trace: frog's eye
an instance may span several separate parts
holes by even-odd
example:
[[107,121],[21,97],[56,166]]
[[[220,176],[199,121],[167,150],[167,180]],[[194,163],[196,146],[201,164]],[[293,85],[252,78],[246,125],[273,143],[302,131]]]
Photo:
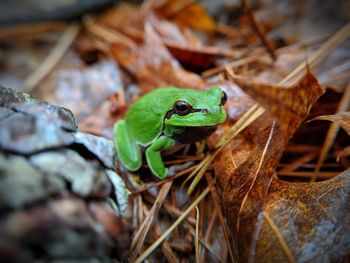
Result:
[[184,116],[190,113],[192,108],[190,104],[189,103],[185,101],[180,100],[175,102],[173,107],[174,111],[177,115]]
[[225,92],[223,91],[222,90],[221,101],[220,105],[223,106],[227,101],[227,96]]

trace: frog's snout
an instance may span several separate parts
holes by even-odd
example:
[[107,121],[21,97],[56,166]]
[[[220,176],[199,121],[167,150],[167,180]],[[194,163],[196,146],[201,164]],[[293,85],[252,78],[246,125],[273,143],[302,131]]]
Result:
[[205,112],[206,114],[217,115],[221,113],[221,107],[219,106],[213,106],[211,107],[205,110],[207,111]]

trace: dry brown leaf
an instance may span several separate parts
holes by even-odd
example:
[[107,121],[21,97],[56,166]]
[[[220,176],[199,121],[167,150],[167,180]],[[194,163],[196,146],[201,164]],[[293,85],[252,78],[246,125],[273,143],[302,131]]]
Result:
[[[238,257],[245,261],[254,256],[255,244],[258,233],[258,221],[259,215],[263,208],[273,173],[274,169],[277,165],[282,152],[281,151],[285,144],[285,139],[280,128],[267,114],[263,114],[256,122],[245,131],[244,138],[240,142],[242,143],[241,147],[245,149],[251,148],[250,152],[246,152],[245,161],[242,160],[242,156],[236,153],[240,146],[235,144],[235,139],[227,146],[223,150],[215,164],[215,172],[222,189],[223,209],[229,224],[232,236],[234,240],[233,246],[238,249]],[[233,145],[234,152],[229,148]]]
[[[339,131],[339,124],[337,123],[332,123],[329,127],[319,155],[315,170],[316,173],[319,172],[327,156],[329,151],[334,143]],[[349,108],[350,104],[350,82],[345,89],[337,108],[336,114],[346,111]],[[317,179],[316,175],[312,177],[312,181],[314,181]]]
[[190,27],[199,30],[206,31],[210,32],[214,30],[216,25],[215,22],[203,7],[197,1],[189,0],[181,0],[177,1],[166,1],[164,5],[163,5],[157,9],[157,14],[161,15],[161,16],[169,18],[180,25]]
[[347,147],[341,151],[342,152],[338,155],[337,160],[337,161],[341,158],[343,157],[350,156],[350,146]]
[[[173,56],[187,67],[196,71],[201,71],[214,66],[214,59],[218,57],[233,57],[238,53],[227,49],[224,49],[213,46],[205,46],[199,38],[192,32],[190,28],[181,26],[177,23],[167,20],[160,20],[153,12],[154,7],[147,8],[146,12],[141,9],[131,5],[125,4],[121,4],[102,15],[99,20],[100,23],[120,32],[136,41],[141,41],[145,38],[143,29],[143,25],[146,21],[150,22],[160,35],[162,40]],[[163,17],[168,12],[174,8],[177,10],[179,9],[191,10],[195,6],[201,6],[197,3],[190,3],[186,0],[181,3],[173,2],[167,2],[164,6],[158,7],[158,16]],[[205,26],[208,30],[213,26]],[[192,16],[190,19],[197,22]],[[197,14],[205,17],[207,17],[203,14]],[[173,16],[177,18],[177,13]],[[209,15],[207,19],[210,20]]]
[[[172,22],[168,20],[164,20],[158,19],[155,15],[151,13],[148,18],[154,27],[161,36],[166,46],[174,57],[188,68],[194,71],[201,71],[214,66],[214,59],[219,57],[228,57],[232,58],[238,54],[238,52],[233,52],[232,50],[214,46],[208,46],[189,28],[183,26],[183,23],[176,23],[176,21]],[[206,13],[196,15],[184,14],[182,11],[175,14],[175,21],[180,12],[181,14],[181,19],[185,19],[194,23],[202,24],[202,28],[205,27],[207,31],[213,29],[214,27],[209,25],[211,19]],[[197,3],[190,3],[190,5],[184,7],[185,13],[193,9],[202,8],[204,13],[204,9]],[[161,10],[166,13],[166,9],[179,4],[180,3],[168,1],[165,6]],[[201,19],[197,19],[198,15],[208,22],[201,21]],[[183,3],[190,2],[187,0],[183,1],[178,1]],[[157,13],[161,16],[160,12]]]
[[163,42],[174,57],[186,67],[196,72],[204,70],[214,66],[214,60],[217,58],[227,57],[231,58],[241,55],[241,52],[231,50],[214,46],[208,46],[195,35],[191,29],[187,28],[181,28],[176,24],[166,20],[161,20],[151,13],[148,18],[150,22],[160,35]]
[[159,36],[155,31],[150,24],[145,24],[145,40],[143,45],[135,48],[132,48],[120,45],[112,45],[112,52],[116,60],[134,76],[136,77],[140,85],[144,88],[144,93],[158,87],[174,85],[185,88],[199,88],[205,84],[203,80],[197,75],[184,70],[178,62],[171,55],[163,44]]
[[115,29],[119,29],[124,26],[127,25],[131,25],[131,23],[134,27],[139,21],[140,17],[140,9],[138,6],[129,4],[129,3],[124,2],[112,8],[106,10],[106,12],[102,13],[100,17],[99,18],[99,22],[100,22],[105,25]]
[[279,120],[281,127],[287,131],[290,130],[294,131],[300,125],[300,121],[306,118],[312,105],[324,91],[319,84],[315,76],[314,76],[309,69],[302,79],[294,86],[286,88],[277,85],[267,84],[249,81],[248,79],[235,76],[226,71],[226,75],[248,94],[266,110]]
[[[288,262],[287,250],[283,248],[282,243],[285,243],[295,261],[300,262],[341,262],[341,259],[349,255],[350,223],[350,170],[346,170],[345,172],[330,180],[317,183],[291,183],[273,179],[265,205],[264,212],[264,217],[261,221],[261,229],[257,244],[256,257],[258,262],[266,262],[272,259],[276,262]],[[272,221],[266,220],[266,214]],[[276,233],[272,230],[274,226]]]
[[312,120],[326,120],[331,121],[337,123],[350,135],[350,112],[342,112],[344,113],[340,113],[332,115],[326,115],[317,117]]
[[[278,164],[283,151],[292,135],[307,115],[312,105],[323,92],[312,72],[308,72],[293,88],[281,89],[273,85],[255,85],[241,78],[230,76],[238,85],[242,87],[256,100],[267,106],[268,111],[262,115],[238,137],[232,140],[223,150],[215,163],[215,171],[218,182],[222,189],[223,208],[233,237],[233,247],[238,248],[239,260],[245,261],[257,259],[256,250],[262,219],[262,214],[268,195],[273,174]],[[245,156],[239,153],[241,148],[245,150]],[[270,112],[277,117],[278,122],[268,113]],[[280,250],[280,246],[275,249]]]
[[162,39],[163,42],[166,46],[172,55],[180,62],[188,68],[195,70],[200,70],[207,69],[213,66],[214,58],[224,53],[214,47],[204,47],[200,39],[196,36],[188,29],[180,29],[178,25],[166,20],[160,20],[154,15],[149,16],[149,20],[152,25],[157,31]]
[[196,71],[202,71],[210,68],[214,66],[214,62],[216,58],[225,57],[234,57],[235,53],[228,50],[221,50],[215,47],[211,47],[207,46],[199,47],[184,46],[178,43],[169,41],[165,41],[166,46],[174,57],[187,67]]

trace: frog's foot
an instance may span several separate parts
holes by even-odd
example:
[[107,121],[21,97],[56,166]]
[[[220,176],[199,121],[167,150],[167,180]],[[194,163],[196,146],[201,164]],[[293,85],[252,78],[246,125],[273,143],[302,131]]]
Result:
[[141,167],[142,163],[142,159],[140,147],[132,137],[130,133],[128,132],[126,124],[124,120],[120,120],[115,124],[114,129],[114,141],[119,159],[126,168],[131,171],[136,171]]
[[175,144],[174,140],[166,136],[161,136],[155,140],[152,145],[149,146],[146,151],[146,156],[147,162],[153,174],[160,178],[161,179],[165,178],[168,174],[168,169],[166,168],[165,167],[161,157],[160,152],[163,150],[168,150],[172,148]]

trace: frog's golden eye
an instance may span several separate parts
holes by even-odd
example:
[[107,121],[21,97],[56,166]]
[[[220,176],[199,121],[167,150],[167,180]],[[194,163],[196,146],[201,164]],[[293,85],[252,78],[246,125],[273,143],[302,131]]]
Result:
[[184,116],[190,113],[192,108],[192,107],[189,103],[185,101],[179,100],[174,103],[173,108],[174,111],[177,115]]
[[227,96],[225,92],[223,91],[222,90],[221,101],[220,105],[223,106],[227,101]]

